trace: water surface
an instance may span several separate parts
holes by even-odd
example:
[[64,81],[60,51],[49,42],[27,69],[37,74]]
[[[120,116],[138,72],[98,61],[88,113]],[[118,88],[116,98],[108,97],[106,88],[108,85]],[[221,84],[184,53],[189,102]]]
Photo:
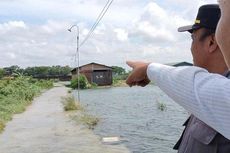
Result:
[[[156,86],[151,85],[144,88],[140,87],[120,87],[100,89],[96,89],[84,90],[80,91],[81,99],[81,103],[87,106],[87,108],[92,114],[97,116],[101,119],[98,125],[93,132],[101,136],[119,136],[123,139],[122,143],[123,143],[134,153],[173,153],[177,152],[171,149],[178,139],[182,131],[183,127],[181,126],[188,116],[188,113],[184,109],[174,102],[168,97]],[[158,107],[158,103],[162,103],[166,105],[166,109],[162,112]]]

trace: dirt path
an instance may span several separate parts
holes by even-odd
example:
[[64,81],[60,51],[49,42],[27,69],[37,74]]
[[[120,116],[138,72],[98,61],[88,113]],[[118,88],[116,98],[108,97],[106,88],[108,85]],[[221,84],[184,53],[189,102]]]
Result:
[[129,152],[124,146],[118,145],[106,145],[101,143],[99,137],[93,134],[93,132],[81,126],[78,126],[65,115],[62,104],[60,103],[61,97],[67,95],[67,88],[63,87],[55,87],[52,89],[47,91],[40,96],[36,98],[33,103],[24,113],[20,114],[14,116],[13,120],[8,123],[6,127],[4,132],[0,136],[0,153],[124,153]]

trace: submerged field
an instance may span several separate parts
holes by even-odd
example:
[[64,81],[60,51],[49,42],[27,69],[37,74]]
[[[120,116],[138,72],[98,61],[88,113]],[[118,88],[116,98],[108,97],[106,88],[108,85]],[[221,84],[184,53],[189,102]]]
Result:
[[116,87],[101,89],[80,90],[81,99],[81,103],[86,106],[90,113],[100,118],[100,121],[95,128],[94,132],[102,137],[117,136],[121,138],[121,143],[127,146],[133,153],[144,153],[148,152],[155,153],[173,153],[177,152],[172,149],[177,140],[178,140],[183,129],[182,125],[188,116],[188,113],[181,107],[164,94],[159,88],[153,85],[150,85],[144,88],[140,87]]
[[0,81],[0,132],[4,129],[5,125],[6,122],[12,119],[13,114],[15,114],[23,112],[28,105],[30,104],[34,97],[40,93],[43,89],[47,89],[52,87],[53,86],[53,82],[51,81],[39,80],[28,77],[19,77],[15,78],[8,78],[1,80]]

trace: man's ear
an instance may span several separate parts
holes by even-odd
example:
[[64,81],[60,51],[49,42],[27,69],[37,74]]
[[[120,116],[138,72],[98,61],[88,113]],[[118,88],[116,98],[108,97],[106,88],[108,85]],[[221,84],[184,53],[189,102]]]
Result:
[[218,45],[216,41],[216,38],[214,34],[213,33],[210,37],[209,42],[209,51],[208,49],[209,53],[212,53],[216,51],[218,47]]

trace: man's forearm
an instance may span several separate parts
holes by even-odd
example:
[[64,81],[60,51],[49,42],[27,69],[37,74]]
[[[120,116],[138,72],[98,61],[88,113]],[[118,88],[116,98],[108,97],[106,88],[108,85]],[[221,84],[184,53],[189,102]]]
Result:
[[187,110],[222,134],[227,138],[230,139],[230,80],[229,80],[222,76],[208,73],[206,70],[196,67],[178,67],[176,68],[159,64],[150,64],[147,70],[147,74],[150,80],[155,82],[164,92],[176,102],[182,106]]

